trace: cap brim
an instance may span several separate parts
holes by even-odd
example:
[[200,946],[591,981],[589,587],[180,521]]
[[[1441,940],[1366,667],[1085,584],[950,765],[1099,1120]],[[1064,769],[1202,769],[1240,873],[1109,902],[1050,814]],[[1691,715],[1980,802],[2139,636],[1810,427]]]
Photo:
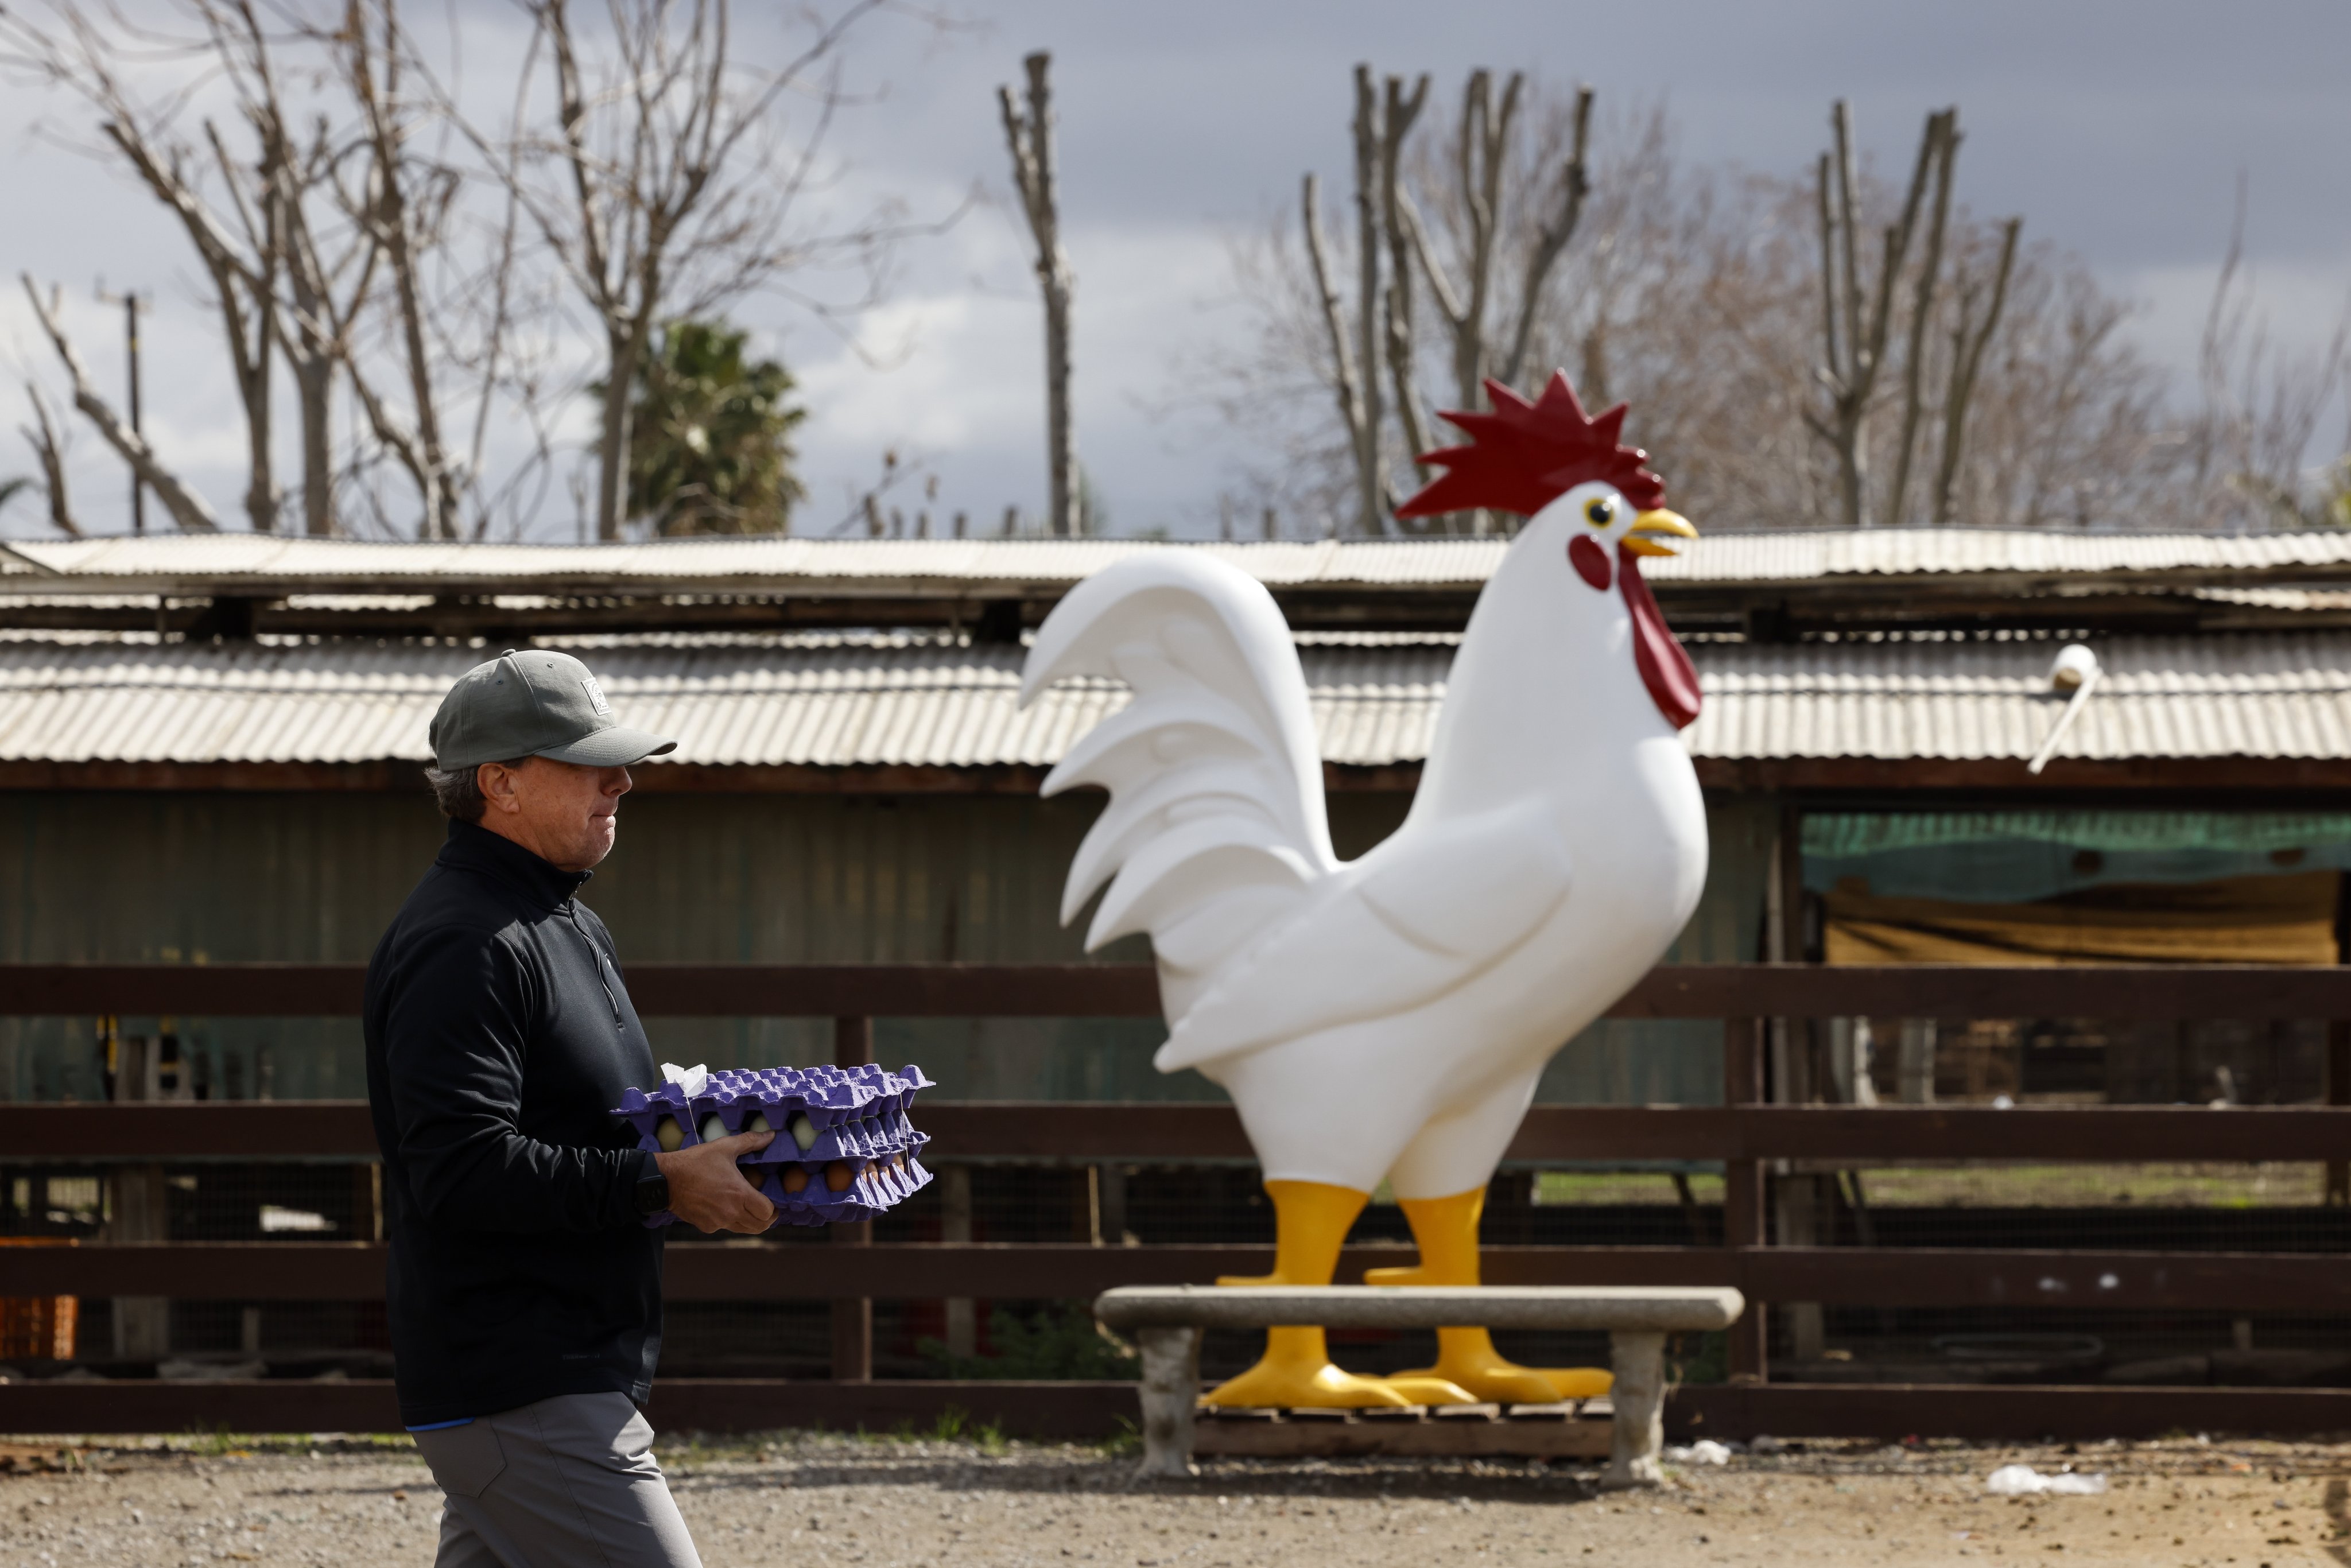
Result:
[[625,727],[613,726],[598,731],[565,746],[538,751],[533,754],[573,765],[594,767],[630,766],[675,750],[676,741]]

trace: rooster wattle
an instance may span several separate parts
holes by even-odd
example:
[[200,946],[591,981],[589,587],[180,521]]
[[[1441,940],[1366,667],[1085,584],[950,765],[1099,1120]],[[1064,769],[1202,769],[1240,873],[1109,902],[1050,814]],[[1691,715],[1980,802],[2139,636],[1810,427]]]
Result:
[[[1448,470],[1399,511],[1407,517],[1488,507],[1530,517],[1480,595],[1458,649],[1419,790],[1396,832],[1353,862],[1332,852],[1307,689],[1289,628],[1267,590],[1233,566],[1187,551],[1131,556],[1079,584],[1043,623],[1025,667],[1023,702],[1067,676],[1115,677],[1134,699],[1073,745],[1043,788],[1105,787],[1112,799],[1074,856],[1061,910],[1066,922],[1107,882],[1087,946],[1138,931],[1153,938],[1170,1037],[1155,1060],[1163,1071],[1196,1067],[1230,1093],[1260,1159],[1278,1223],[1275,1284],[1328,1284],[1345,1233],[1384,1176],[1405,1207],[1423,1260],[1417,1270],[1375,1271],[1373,1282],[1478,1283],[1477,1229],[1488,1185],[1550,1057],[1658,960],[1695,908],[1707,870],[1707,833],[1699,787],[1676,732],[1698,715],[1698,681],[1639,574],[1641,557],[1673,553],[1657,536],[1693,535],[1637,451],[1618,444],[1623,406],[1589,420],[1560,373],[1533,404],[1489,381],[1492,412],[1446,414],[1472,442],[1424,458]],[[1503,1362],[1482,1328],[1441,1330],[1437,1364],[1395,1379],[1354,1377],[1330,1364],[1320,1329],[1270,1330],[1265,1359],[1208,1396],[1215,1404],[1288,1406],[1562,1398],[1601,1392],[1605,1375],[1543,1372]]]

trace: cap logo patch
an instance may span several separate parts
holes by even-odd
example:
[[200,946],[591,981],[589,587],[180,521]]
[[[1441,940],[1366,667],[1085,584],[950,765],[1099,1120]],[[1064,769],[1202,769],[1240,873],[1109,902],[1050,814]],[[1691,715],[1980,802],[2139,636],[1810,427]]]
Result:
[[581,677],[581,685],[594,710],[599,716],[608,719],[613,718],[613,712],[597,680],[592,674]]

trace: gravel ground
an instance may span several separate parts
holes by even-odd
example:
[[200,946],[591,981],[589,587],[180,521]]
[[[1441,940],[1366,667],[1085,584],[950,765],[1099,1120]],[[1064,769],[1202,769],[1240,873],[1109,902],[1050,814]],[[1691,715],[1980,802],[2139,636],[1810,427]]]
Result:
[[[2185,1441],[2055,1448],[1832,1444],[1680,1469],[1662,1492],[1599,1494],[1588,1471],[1514,1461],[1216,1461],[1191,1483],[1136,1485],[1129,1454],[1077,1447],[783,1434],[758,1442],[664,1442],[660,1452],[709,1568],[804,1563],[836,1568],[1097,1563],[1138,1568],[1223,1568],[1313,1563],[1426,1565],[1437,1555],[1496,1563],[1788,1565],[1971,1563],[2242,1565],[2351,1564],[2351,1446]],[[430,1563],[440,1495],[405,1440],[322,1438],[297,1443],[162,1440],[124,1447],[0,1442],[0,1565]],[[1983,1478],[2010,1461],[2110,1475],[2108,1494],[2012,1500],[1987,1496]]]

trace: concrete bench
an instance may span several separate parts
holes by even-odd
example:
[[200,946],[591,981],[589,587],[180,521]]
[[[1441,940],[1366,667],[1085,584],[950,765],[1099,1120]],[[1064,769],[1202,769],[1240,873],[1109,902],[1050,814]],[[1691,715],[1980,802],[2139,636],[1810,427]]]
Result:
[[1113,1288],[1098,1298],[1094,1312],[1104,1324],[1134,1336],[1142,1360],[1141,1401],[1144,1446],[1141,1472],[1144,1477],[1179,1477],[1193,1474],[1194,1420],[1200,1390],[1198,1362],[1202,1333],[1208,1328],[1259,1329],[1280,1326],[1405,1329],[1458,1326],[1608,1332],[1611,1337],[1614,1419],[1610,1462],[1602,1484],[1616,1488],[1659,1482],[1665,1341],[1668,1333],[1721,1331],[1736,1321],[1745,1306],[1740,1291],[1728,1288],[1563,1287],[1268,1287],[1155,1286]]

